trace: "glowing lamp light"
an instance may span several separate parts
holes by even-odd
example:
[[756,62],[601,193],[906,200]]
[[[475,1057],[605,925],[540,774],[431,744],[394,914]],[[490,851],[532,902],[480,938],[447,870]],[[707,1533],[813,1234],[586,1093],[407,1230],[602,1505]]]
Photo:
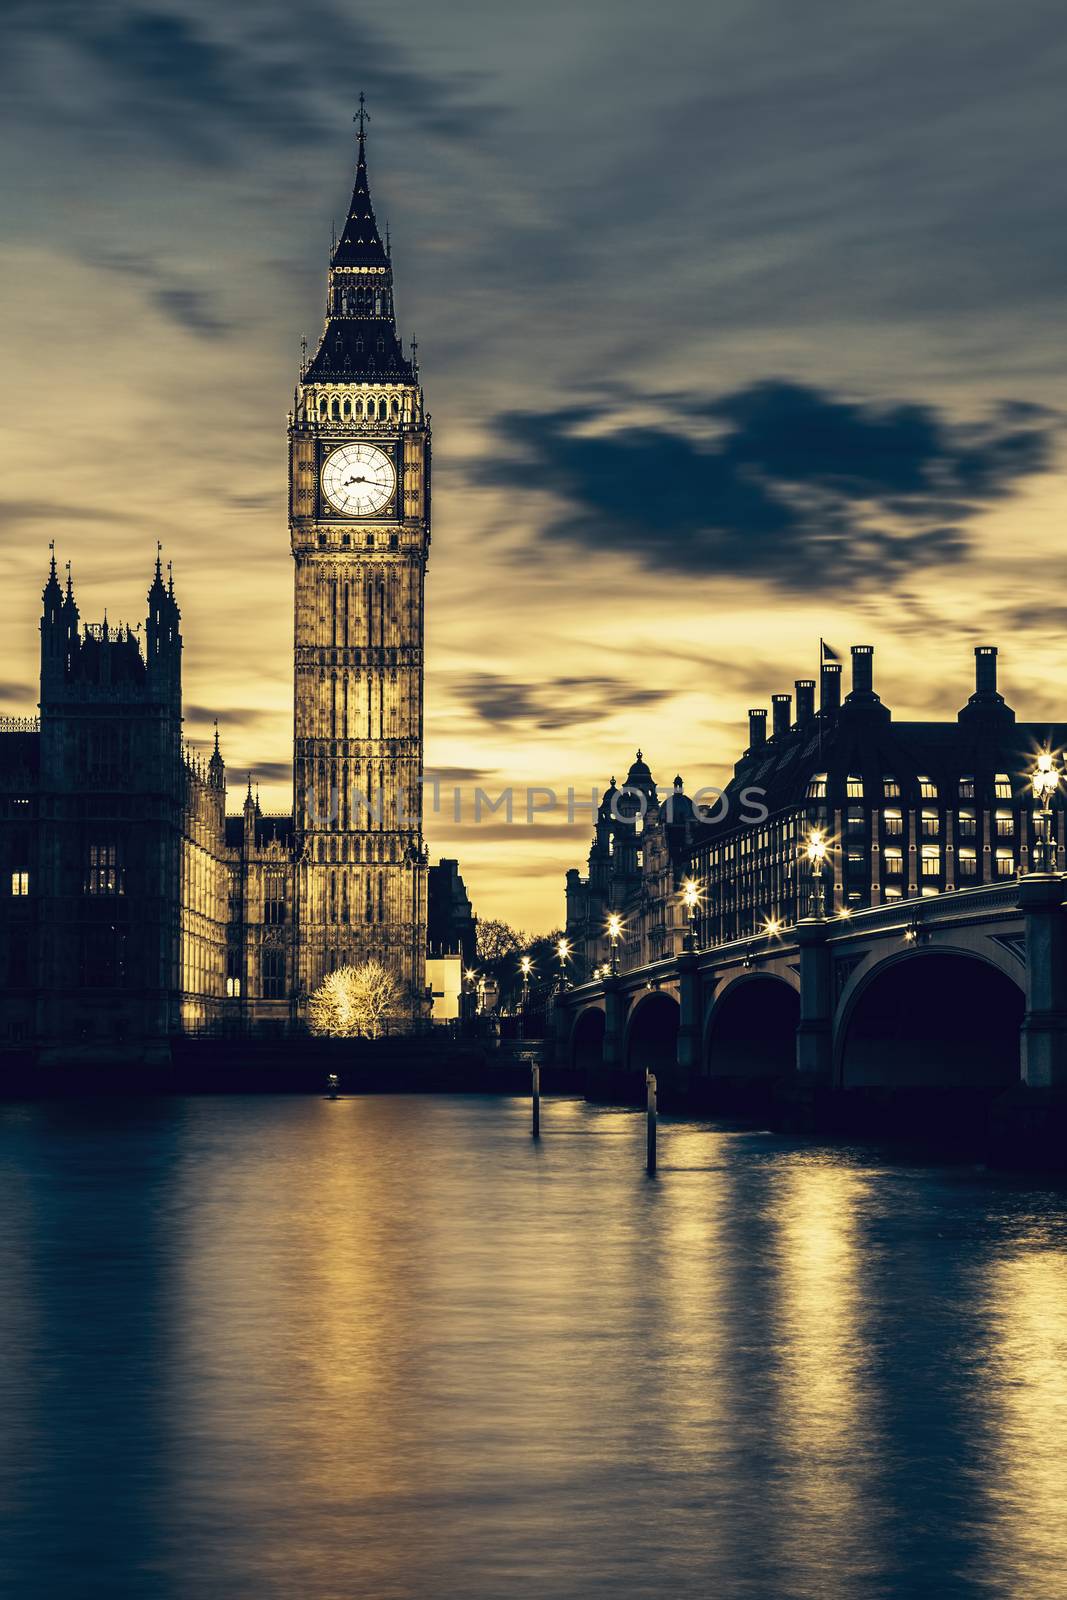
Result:
[[520,967],[524,979],[528,978],[532,970],[533,964],[532,959],[528,956],[523,956],[520,961]]
[[1035,768],[1031,776],[1034,797],[1044,805],[1058,789],[1063,773],[1057,766],[1053,754],[1047,750],[1039,754]]
[[809,861],[813,866],[820,866],[825,862],[828,851],[828,844],[824,830],[817,828],[812,828],[809,832],[806,845],[806,853]]
[[852,908],[848,906],[842,906],[838,913],[838,917],[842,920],[848,920],[853,914]]
[[621,934],[623,924],[621,916],[617,913],[611,913],[607,920],[607,928],[609,935],[613,940],[617,940]]
[[767,935],[773,937],[779,933],[782,925],[780,920],[774,917],[767,917],[763,924],[763,932]]
[[571,947],[569,941],[564,938],[560,938],[557,943],[556,950],[558,957],[561,962],[565,962],[569,957],[571,952]]
[[698,883],[691,878],[685,878],[681,885],[683,901],[688,911],[692,912],[698,906],[701,892]]

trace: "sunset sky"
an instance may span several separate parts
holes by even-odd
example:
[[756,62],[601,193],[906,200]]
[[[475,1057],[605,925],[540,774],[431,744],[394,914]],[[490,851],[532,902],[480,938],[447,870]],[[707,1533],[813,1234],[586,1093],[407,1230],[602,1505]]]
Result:
[[354,103],[367,92],[369,177],[379,222],[391,222],[400,329],[416,335],[434,431],[434,525],[428,585],[427,767],[452,785],[519,791],[515,825],[426,816],[431,856],[458,855],[477,912],[542,932],[562,921],[564,870],[585,863],[589,820],[523,822],[527,785],[588,791],[625,772],[639,744],[659,781],[723,782],[744,741],[745,711],[817,670],[818,640],[874,643],[876,687],[898,716],[953,714],[971,691],[973,644],[998,643],[1006,698],[1029,718],[1065,714],[1064,370],[1067,363],[1066,34],[1061,4],[1043,0],[899,0],[892,6],[843,0],[568,0],[415,0],[391,9],[350,4],[98,4],[13,0],[4,9],[1,287],[8,370],[0,401],[3,446],[0,712],[27,714],[36,701],[39,602],[50,538],[72,564],[83,619],[141,620],[157,537],[172,561],[183,615],[187,735],[205,743],[218,713],[236,810],[249,768],[259,776],[265,810],[290,807],[292,578],[286,519],[286,422],[303,334],[319,333],[332,219],[342,220],[352,182]]

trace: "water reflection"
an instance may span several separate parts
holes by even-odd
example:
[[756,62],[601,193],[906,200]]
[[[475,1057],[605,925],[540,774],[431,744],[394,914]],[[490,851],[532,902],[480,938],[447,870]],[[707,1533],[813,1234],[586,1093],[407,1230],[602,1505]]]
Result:
[[291,1600],[663,1600],[895,1600],[1053,1597],[1067,1557],[1057,1513],[1058,1466],[1067,1448],[1067,1240],[1062,1197],[956,1173],[893,1168],[869,1153],[821,1152],[772,1136],[662,1120],[658,1178],[643,1173],[643,1118],[578,1102],[545,1102],[541,1144],[530,1142],[528,1101],[402,1098],[327,1100],[264,1097],[0,1109],[0,1329],[3,1333],[0,1590],[14,1595]]
[[1067,1439],[1067,1257],[1061,1252],[1038,1248],[991,1263],[984,1286],[990,1339],[978,1363],[978,1385],[988,1433],[986,1461],[978,1479],[985,1503],[988,1533],[981,1541],[980,1571],[992,1591],[1011,1600],[1044,1600],[1063,1591],[1067,1580],[1067,1531],[1064,1518],[1065,1443]]

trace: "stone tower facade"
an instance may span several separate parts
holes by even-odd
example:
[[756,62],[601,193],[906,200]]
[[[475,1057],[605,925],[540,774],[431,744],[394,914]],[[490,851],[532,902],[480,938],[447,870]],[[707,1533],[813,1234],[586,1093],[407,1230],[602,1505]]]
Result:
[[290,533],[295,566],[294,843],[296,858],[296,988],[306,996],[333,967],[375,955],[396,973],[413,1018],[425,1005],[426,865],[422,828],[424,580],[430,539],[430,432],[413,351],[406,355],[395,329],[391,253],[381,238],[370,198],[361,110],[355,182],[349,212],[330,259],[324,330],[316,352],[300,372],[289,429]]

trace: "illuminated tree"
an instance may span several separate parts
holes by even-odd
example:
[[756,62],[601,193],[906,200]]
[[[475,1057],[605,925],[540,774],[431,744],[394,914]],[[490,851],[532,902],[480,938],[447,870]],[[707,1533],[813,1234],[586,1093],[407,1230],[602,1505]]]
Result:
[[329,974],[311,996],[308,1005],[308,1018],[311,1031],[316,1035],[332,1037],[365,1037],[373,1039],[381,1036],[385,1020],[398,1009],[400,987],[392,971],[374,958],[352,966],[342,966]]

